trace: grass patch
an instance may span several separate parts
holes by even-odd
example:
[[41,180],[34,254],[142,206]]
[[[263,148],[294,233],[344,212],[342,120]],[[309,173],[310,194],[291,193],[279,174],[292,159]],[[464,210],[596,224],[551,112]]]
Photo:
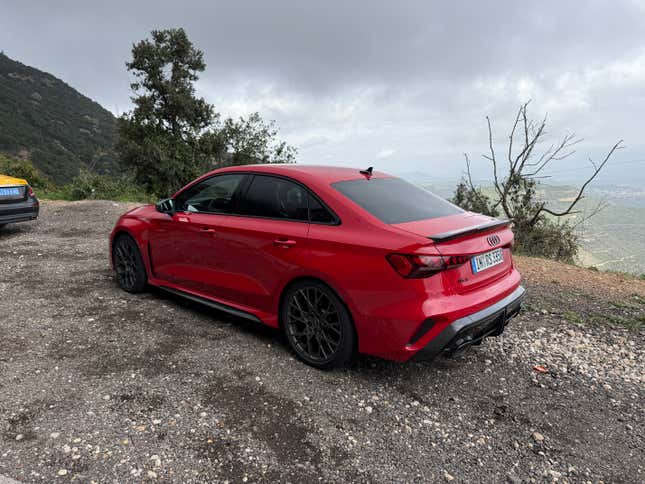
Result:
[[580,326],[584,324],[584,320],[578,313],[571,311],[565,311],[562,315],[564,319],[573,324]]
[[615,307],[621,309],[633,310],[637,310],[640,309],[638,305],[632,303],[620,301],[610,301],[610,304]]
[[150,203],[155,201],[154,197],[148,194],[126,177],[118,178],[111,177],[94,173],[87,170],[81,170],[80,174],[72,180],[72,182],[61,187],[47,187],[39,191],[38,195],[42,198],[47,199],[66,200],[70,201],[81,200],[111,200],[123,202],[133,202]]
[[645,305],[645,298],[641,296],[638,294],[633,294],[631,297],[635,302],[636,303],[642,306]]
[[593,321],[601,324],[605,324],[609,323],[617,326],[621,326],[632,331],[639,331],[645,328],[645,316],[642,315],[631,318],[610,314],[597,314],[592,317]]

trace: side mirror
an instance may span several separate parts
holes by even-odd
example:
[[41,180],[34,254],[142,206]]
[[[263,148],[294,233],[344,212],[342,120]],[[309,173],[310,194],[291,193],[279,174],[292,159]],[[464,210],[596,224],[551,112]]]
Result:
[[169,198],[170,199],[165,199],[158,202],[155,206],[157,211],[168,214],[169,215],[173,215],[175,212],[175,207],[173,199]]

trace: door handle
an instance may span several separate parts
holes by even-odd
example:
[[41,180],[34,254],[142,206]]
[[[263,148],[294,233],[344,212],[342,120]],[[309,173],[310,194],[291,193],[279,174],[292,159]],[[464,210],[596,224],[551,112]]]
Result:
[[202,236],[209,237],[215,236],[216,231],[213,229],[204,227],[200,229],[200,233]]
[[296,245],[296,241],[288,239],[277,239],[273,241],[273,245],[283,248],[287,249],[291,247]]

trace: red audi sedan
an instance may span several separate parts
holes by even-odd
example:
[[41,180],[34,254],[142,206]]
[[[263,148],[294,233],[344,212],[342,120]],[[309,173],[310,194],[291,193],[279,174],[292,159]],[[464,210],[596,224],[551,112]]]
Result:
[[290,164],[236,166],[215,170],[190,183],[171,198],[124,213],[111,233],[111,260],[119,285],[128,292],[140,292],[150,285],[227,312],[283,330],[295,354],[306,363],[322,369],[345,365],[358,352],[398,361],[430,359],[442,353],[454,353],[489,336],[500,335],[508,321],[518,313],[525,292],[512,259],[513,234],[509,223],[463,210],[425,190],[396,177],[370,170]]

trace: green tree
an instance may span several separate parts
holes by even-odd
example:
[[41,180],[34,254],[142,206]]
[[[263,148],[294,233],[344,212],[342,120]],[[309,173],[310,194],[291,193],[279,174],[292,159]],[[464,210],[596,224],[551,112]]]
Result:
[[265,123],[257,112],[252,114],[247,119],[241,118],[234,120],[230,117],[224,121],[221,133],[226,152],[232,154],[228,157],[232,164],[265,163],[290,163],[295,162],[296,150],[283,141],[276,141],[277,131],[274,122]]
[[183,29],[152,30],[152,40],[144,39],[132,47],[132,60],[125,64],[137,80],[132,83],[134,110],[123,115],[118,121],[119,140],[116,144],[123,163],[133,170],[136,182],[145,187],[149,192],[162,195],[172,193],[184,183],[206,170],[211,154],[200,141],[203,131],[212,124],[216,117],[212,106],[203,99],[196,97],[193,83],[198,79],[198,73],[204,71],[203,53],[194,47]]
[[124,165],[133,170],[136,182],[149,192],[161,196],[168,195],[208,169],[231,164],[294,162],[296,149],[276,140],[277,130],[273,122],[266,124],[257,113],[236,121],[229,119],[222,121],[212,105],[196,96],[194,84],[205,69],[202,52],[194,47],[182,28],[152,31],[150,39],[143,40],[133,46],[132,61],[126,63],[127,68],[137,79],[132,83],[134,110],[123,115],[118,121],[119,138],[117,147]]

